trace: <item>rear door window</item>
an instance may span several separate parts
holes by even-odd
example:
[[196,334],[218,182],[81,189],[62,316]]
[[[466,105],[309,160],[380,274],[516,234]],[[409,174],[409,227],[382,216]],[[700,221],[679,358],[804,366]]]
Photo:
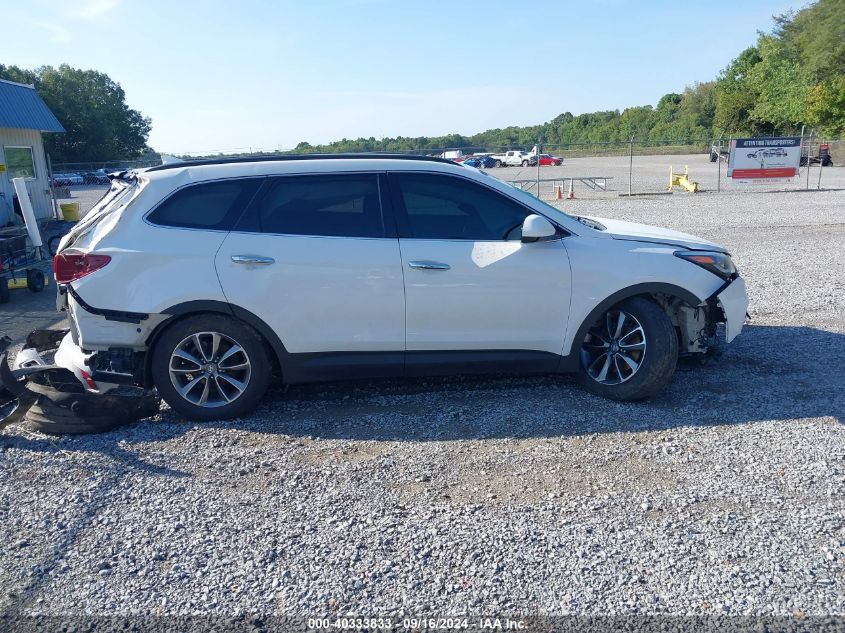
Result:
[[170,227],[215,230],[231,230],[244,210],[253,198],[264,178],[244,178],[206,182],[187,186],[177,191],[154,209],[147,219],[150,223]]
[[272,178],[256,207],[260,230],[265,233],[292,235],[366,238],[378,238],[387,236],[379,191],[378,175],[374,174],[333,174],[329,175],[287,176]]

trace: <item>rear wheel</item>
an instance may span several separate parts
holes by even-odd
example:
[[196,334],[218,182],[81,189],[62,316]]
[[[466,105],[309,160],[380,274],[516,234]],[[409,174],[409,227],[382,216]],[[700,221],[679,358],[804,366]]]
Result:
[[253,410],[265,392],[269,383],[270,364],[263,340],[250,326],[234,318],[216,314],[193,315],[177,322],[165,330],[154,346],[151,366],[153,381],[161,396],[174,410],[191,419],[203,421],[226,419],[240,416]]
[[673,325],[661,307],[646,298],[635,297],[627,300],[610,309],[591,325],[580,349],[581,368],[579,378],[582,385],[591,392],[615,400],[638,400],[654,395],[670,381],[676,367],[678,356],[678,339]]

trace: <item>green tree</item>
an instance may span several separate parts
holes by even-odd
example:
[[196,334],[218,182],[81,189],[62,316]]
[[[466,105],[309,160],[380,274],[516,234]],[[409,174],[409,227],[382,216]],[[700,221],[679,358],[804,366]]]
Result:
[[748,114],[749,118],[763,128],[767,126],[779,131],[793,131],[806,121],[806,109],[808,85],[802,70],[799,52],[796,47],[775,36],[761,35],[758,40],[760,59],[749,71],[748,82],[756,96],[755,102]]
[[55,162],[97,161],[136,158],[144,151],[152,123],[139,112],[127,106],[123,89],[105,74],[91,70],[79,70],[64,64],[56,68],[44,66],[33,71],[0,65],[0,78],[34,85],[38,93],[65,128],[66,134],[51,134],[45,138],[45,146]]

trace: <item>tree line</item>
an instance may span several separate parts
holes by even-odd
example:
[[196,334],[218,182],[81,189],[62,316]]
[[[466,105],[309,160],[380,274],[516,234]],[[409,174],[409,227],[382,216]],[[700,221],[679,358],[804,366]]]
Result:
[[[796,12],[775,16],[772,32],[759,34],[756,44],[741,52],[714,80],[689,85],[683,92],[666,94],[655,104],[574,115],[567,111],[541,125],[490,129],[474,135],[460,135],[345,139],[317,146],[303,141],[295,147],[295,152],[401,152],[450,148],[528,148],[540,139],[547,146],[626,142],[633,137],[640,143],[697,140],[743,135],[795,134],[805,125],[814,130],[817,136],[836,137],[845,135],[845,0],[819,0]],[[122,87],[103,72],[73,68],[65,64],[29,70],[0,64],[0,78],[33,85],[66,129],[67,134],[49,134],[44,140],[54,162],[125,160],[153,154],[147,144],[151,120],[127,105]]]

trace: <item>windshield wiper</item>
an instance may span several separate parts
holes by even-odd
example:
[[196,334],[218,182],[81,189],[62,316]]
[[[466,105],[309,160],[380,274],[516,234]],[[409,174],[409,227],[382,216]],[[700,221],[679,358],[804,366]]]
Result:
[[586,226],[587,226],[596,230],[604,231],[608,228],[606,226],[592,219],[580,216],[575,216],[578,221]]

